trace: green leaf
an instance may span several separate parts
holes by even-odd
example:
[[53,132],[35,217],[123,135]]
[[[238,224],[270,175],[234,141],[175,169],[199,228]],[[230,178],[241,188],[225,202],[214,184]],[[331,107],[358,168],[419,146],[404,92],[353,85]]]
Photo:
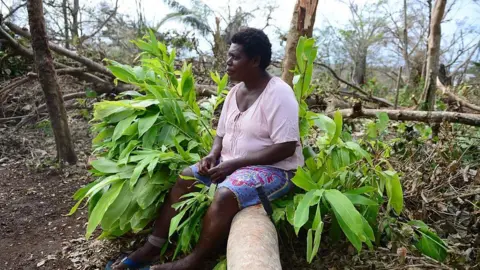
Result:
[[331,142],[333,144],[337,143],[337,141],[341,134],[343,126],[343,121],[341,112],[337,110],[334,114],[334,120],[336,127],[334,136],[332,137]]
[[370,165],[372,165],[372,161],[371,157],[369,153],[363,149],[362,149],[360,145],[354,142],[346,142],[345,145],[347,148],[355,152],[356,155],[364,158],[368,161]]
[[398,215],[400,214],[403,209],[403,193],[401,184],[399,178],[398,173],[392,172],[388,176],[389,171],[385,171],[384,175],[388,175],[387,177],[386,185],[387,195],[389,199],[389,204],[395,211]]
[[158,131],[160,127],[155,125],[148,129],[145,133],[142,138],[142,145],[144,149],[151,149],[153,146],[155,142],[156,137],[158,133]]
[[293,177],[291,181],[297,186],[305,190],[305,191],[309,191],[318,188],[316,184],[314,183],[312,179],[309,171],[305,171],[302,167],[299,167],[296,172],[294,177]]
[[336,125],[334,121],[332,119],[325,115],[321,114],[316,114],[313,118],[314,124],[319,128],[327,133],[330,138],[333,137],[336,131]]
[[130,187],[133,188],[144,169],[156,156],[157,155],[151,154],[153,155],[149,155],[143,158],[143,160],[136,166],[130,179]]
[[374,201],[369,199],[364,196],[356,194],[344,193],[345,196],[355,205],[361,205],[374,206],[379,205]]
[[153,114],[146,116],[144,116],[138,120],[138,127],[139,137],[141,136],[151,128],[157,119],[159,115],[159,113],[155,113],[157,114]]
[[136,117],[136,115],[133,115],[119,122],[115,128],[112,138],[113,141],[115,141],[121,137],[126,129],[130,126],[132,122]]
[[369,186],[365,186],[355,189],[346,191],[344,194],[348,197],[347,193],[348,194],[360,195],[363,194],[373,192],[377,190],[375,187]]
[[305,194],[303,198],[298,205],[294,216],[294,225],[296,234],[298,235],[298,232],[303,225],[308,221],[309,215],[309,209],[312,202],[315,198],[319,198],[315,194],[316,190],[311,190]]
[[442,262],[446,259],[447,255],[447,248],[444,242],[437,236],[433,232],[428,233],[420,231],[420,240],[414,244],[417,249],[424,254],[438,261]]
[[[357,249],[357,250],[361,250],[361,243],[359,246],[356,238],[357,238],[361,241],[365,239],[363,225],[362,217],[348,198],[338,190],[325,190],[324,194],[326,200],[327,200],[335,214],[340,226],[348,238]],[[354,235],[355,237],[351,237]]]
[[307,259],[310,264],[316,255],[318,252],[320,245],[321,240],[321,236],[323,232],[323,228],[324,224],[321,220],[316,227],[315,232],[313,248],[311,254],[312,255],[308,258]]
[[177,229],[178,226],[183,217],[186,213],[188,209],[184,209],[174,217],[171,219],[169,231],[169,238],[174,234]]
[[217,263],[215,267],[214,266],[213,270],[227,270],[227,262],[226,258]]
[[313,235],[312,229],[309,229],[307,233],[307,238],[306,249],[307,261],[310,263],[314,256],[313,254],[312,256],[313,246],[313,239],[312,233]]
[[92,167],[99,171],[103,173],[117,173],[121,171],[122,170],[121,167],[118,166],[117,163],[111,160],[102,157],[92,161],[91,162]]
[[132,194],[128,185],[123,184],[123,186],[118,196],[105,213],[102,219],[101,224],[103,230],[110,230],[115,222],[118,221],[125,211],[130,203],[132,198]]
[[376,127],[379,135],[381,133],[388,127],[389,118],[387,113],[383,112],[379,112],[377,113],[378,121],[376,125]]
[[89,239],[91,235],[98,225],[103,217],[108,208],[115,200],[122,189],[124,182],[125,181],[119,182],[112,185],[110,189],[106,192],[98,202],[95,207],[89,219],[87,227],[86,238]]

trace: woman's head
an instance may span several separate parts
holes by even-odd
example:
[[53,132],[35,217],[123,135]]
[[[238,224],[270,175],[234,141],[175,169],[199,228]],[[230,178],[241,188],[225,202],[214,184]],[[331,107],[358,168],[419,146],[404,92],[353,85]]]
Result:
[[235,81],[244,81],[244,79],[249,77],[253,73],[263,72],[270,65],[271,59],[271,44],[267,36],[262,30],[251,28],[245,28],[234,35],[231,40],[231,45],[228,52],[227,65],[227,72],[231,79]]

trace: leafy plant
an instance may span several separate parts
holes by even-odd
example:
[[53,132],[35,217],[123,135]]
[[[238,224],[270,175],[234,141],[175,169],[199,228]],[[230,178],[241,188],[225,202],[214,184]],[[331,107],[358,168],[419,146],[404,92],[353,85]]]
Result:
[[[121,81],[135,85],[140,90],[121,93],[119,100],[97,102],[94,106],[93,130],[98,134],[93,140],[94,150],[97,159],[91,162],[92,167],[91,172],[96,180],[76,192],[74,198],[77,202],[70,212],[72,215],[86,199],[89,215],[86,237],[90,237],[99,224],[103,230],[101,237],[116,237],[130,231],[138,232],[151,222],[180,171],[185,166],[195,163],[210,149],[215,131],[210,128],[210,123],[214,110],[219,103],[215,96],[199,105],[197,101],[191,65],[184,65],[181,70],[174,70],[175,51],[168,52],[164,44],[158,42],[151,32],[141,40],[132,41],[142,50],[140,57],[141,66],[132,67],[111,61],[108,67],[116,77],[116,81]],[[186,251],[195,228],[184,222],[177,227],[172,225],[172,230],[179,232],[181,245],[177,248]],[[193,214],[185,221],[191,221],[193,216],[201,212],[208,200],[198,201],[204,193],[195,193],[198,204],[193,209],[190,203],[181,208],[181,213]],[[222,93],[228,80],[226,76],[220,79],[218,75],[214,79],[219,80],[219,93]]]
[[[332,119],[324,115],[311,112],[303,100],[311,93],[311,67],[317,51],[312,39],[300,38],[297,48],[297,65],[295,69],[294,86],[295,95],[300,104],[300,123],[302,140],[309,143],[304,152],[306,166],[298,169],[292,181],[301,191],[297,191],[295,195],[275,203],[276,208],[272,217],[277,224],[286,219],[293,227],[297,235],[302,228],[307,230],[306,249],[307,261],[311,262],[319,250],[325,222],[330,221],[330,236],[335,241],[343,233],[353,246],[360,252],[364,244],[370,248],[379,240],[382,226],[378,219],[401,215],[403,208],[403,193],[399,175],[385,158],[389,156],[389,146],[381,141],[386,132],[389,120],[386,114],[380,113],[377,120],[367,125],[367,136],[357,142],[352,140],[352,136],[342,128],[343,122],[341,113],[337,111]],[[427,251],[430,242],[423,234],[415,247],[428,256],[434,253]],[[383,154],[372,156],[363,147],[370,147],[374,153],[380,152]],[[419,233],[428,234],[419,230]],[[385,210],[384,214],[379,212]]]

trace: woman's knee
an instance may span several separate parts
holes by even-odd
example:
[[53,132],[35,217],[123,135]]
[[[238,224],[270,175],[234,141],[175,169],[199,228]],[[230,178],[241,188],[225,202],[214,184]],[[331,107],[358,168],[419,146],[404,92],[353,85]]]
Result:
[[239,206],[235,193],[230,190],[230,189],[224,187],[220,187],[216,192],[211,207],[213,211],[225,213],[223,212],[230,212],[235,213],[239,211]]
[[192,168],[187,167],[182,171],[176,181],[175,186],[174,184],[174,189],[179,189],[183,191],[189,191],[194,185],[195,183],[196,182],[190,179],[184,179],[184,177],[190,178],[194,177],[193,173],[191,169]]

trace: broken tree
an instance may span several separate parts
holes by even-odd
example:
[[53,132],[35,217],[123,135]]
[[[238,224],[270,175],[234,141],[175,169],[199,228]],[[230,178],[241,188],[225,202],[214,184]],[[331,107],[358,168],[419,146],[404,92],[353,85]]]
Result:
[[427,63],[426,70],[426,78],[423,95],[424,109],[429,111],[433,111],[435,103],[436,81],[438,75],[439,63],[440,46],[441,36],[441,23],[445,10],[446,0],[437,0],[434,5],[433,10],[432,16],[430,24],[430,33],[428,41]]
[[300,37],[303,36],[311,37],[315,20],[317,6],[318,4],[318,0],[297,0],[294,11],[289,32],[287,37],[287,41],[285,53],[285,57],[283,63],[282,80],[286,82],[292,87],[293,73],[290,71],[295,68],[296,60],[296,48]]
[[32,46],[34,53],[35,65],[40,83],[45,96],[48,111],[55,139],[57,150],[57,158],[61,160],[66,161],[73,165],[77,160],[68,125],[67,116],[59,86],[56,77],[56,72],[54,68],[53,59],[49,49],[43,12],[43,5],[42,0],[29,0],[27,6],[30,28],[32,35]]

